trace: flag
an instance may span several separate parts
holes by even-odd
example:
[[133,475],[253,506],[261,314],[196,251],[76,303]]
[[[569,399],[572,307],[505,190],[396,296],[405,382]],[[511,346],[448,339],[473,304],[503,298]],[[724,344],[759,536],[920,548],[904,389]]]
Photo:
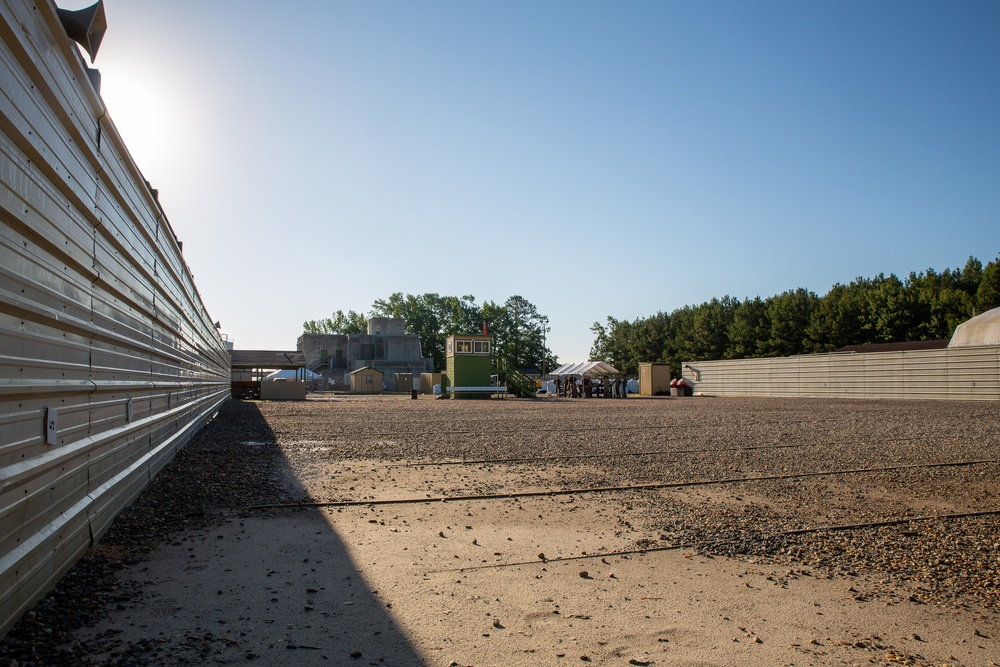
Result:
[[487,326],[485,322],[483,324],[483,335],[488,335]]

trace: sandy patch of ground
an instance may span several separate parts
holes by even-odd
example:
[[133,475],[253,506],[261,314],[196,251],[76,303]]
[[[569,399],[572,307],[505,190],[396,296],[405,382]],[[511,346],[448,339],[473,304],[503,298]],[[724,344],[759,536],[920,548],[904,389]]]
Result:
[[[150,662],[297,664],[440,665],[829,665],[885,664],[988,665],[1000,662],[1000,624],[994,616],[915,603],[868,600],[863,592],[874,583],[868,575],[828,580],[807,569],[700,555],[684,549],[605,556],[598,555],[634,550],[636,538],[651,530],[629,512],[629,499],[612,493],[498,500],[274,510],[230,518],[220,526],[183,535],[122,575],[148,592],[140,602],[123,605],[90,633],[115,633],[124,645],[147,642]],[[569,470],[486,466],[456,469],[400,465],[407,461],[347,460],[286,473],[315,500],[328,500],[348,489],[353,497],[411,498],[439,490],[499,493],[544,488],[573,481]]]

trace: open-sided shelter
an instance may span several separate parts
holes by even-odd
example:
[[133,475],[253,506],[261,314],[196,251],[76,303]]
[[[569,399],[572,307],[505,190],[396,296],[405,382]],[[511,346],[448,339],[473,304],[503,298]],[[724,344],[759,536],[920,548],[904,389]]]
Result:
[[564,364],[549,374],[555,376],[587,376],[591,377],[610,376],[618,375],[619,371],[609,363],[602,361],[587,361],[589,362],[570,363]]
[[[293,351],[230,350],[232,397],[240,399],[282,400],[305,400],[305,376],[306,358],[301,352]],[[266,380],[267,374],[275,370],[294,370],[299,380],[276,382]]]

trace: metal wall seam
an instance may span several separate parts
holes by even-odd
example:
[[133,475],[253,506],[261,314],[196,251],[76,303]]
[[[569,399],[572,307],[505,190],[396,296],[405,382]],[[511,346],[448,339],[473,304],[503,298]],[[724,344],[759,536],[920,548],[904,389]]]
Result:
[[198,292],[169,223],[91,84],[81,58],[66,37],[52,1],[0,0],[0,80],[5,94],[0,96],[0,487],[0,631],[4,631],[102,535],[116,514],[130,502],[229,396],[228,355]]
[[687,361],[682,363],[682,376],[693,385],[695,394],[724,396],[832,397],[886,399],[983,400],[1000,400],[1000,346],[975,347],[934,350],[845,354],[837,353],[779,358],[733,360]]

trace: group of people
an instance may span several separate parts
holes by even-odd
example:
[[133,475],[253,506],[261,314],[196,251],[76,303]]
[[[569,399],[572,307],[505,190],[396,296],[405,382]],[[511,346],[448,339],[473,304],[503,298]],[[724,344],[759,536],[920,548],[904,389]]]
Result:
[[602,376],[595,378],[588,376],[579,377],[571,375],[566,377],[556,376],[555,383],[556,395],[560,397],[583,398],[601,397],[606,398],[627,398],[627,382],[624,375],[608,376]]

